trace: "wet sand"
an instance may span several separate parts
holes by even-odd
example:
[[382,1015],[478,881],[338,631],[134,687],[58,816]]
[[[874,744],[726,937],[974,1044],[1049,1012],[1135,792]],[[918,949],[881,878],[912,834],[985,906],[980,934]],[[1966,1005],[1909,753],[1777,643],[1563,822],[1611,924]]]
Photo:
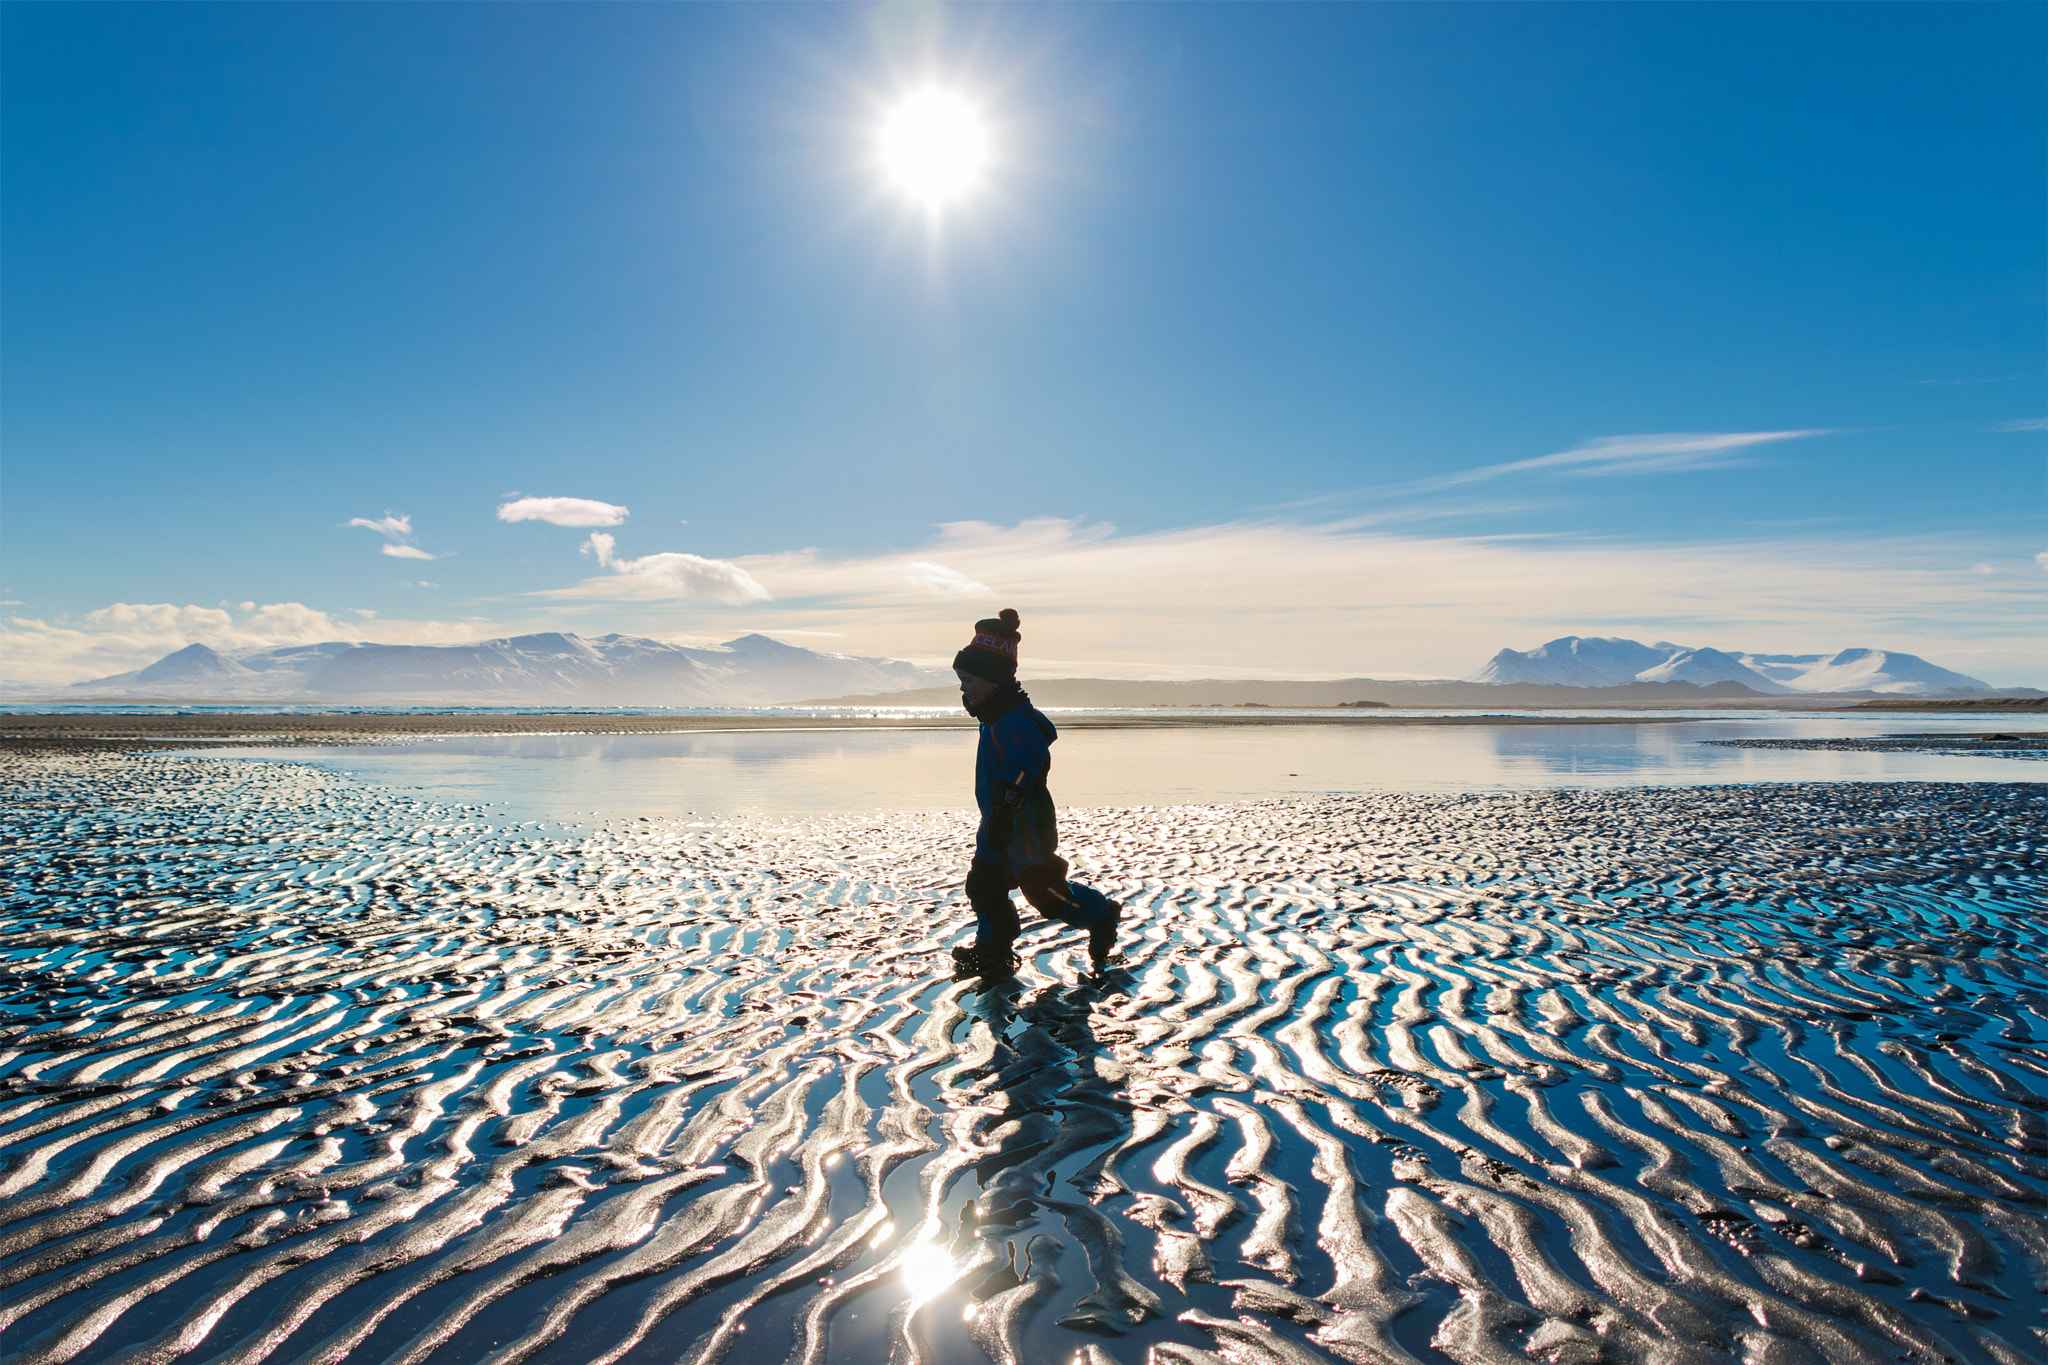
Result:
[[1866,737],[1783,739],[1760,738],[1710,739],[1701,742],[1727,747],[1832,752],[1911,753],[2004,757],[2026,760],[2048,759],[2048,733],[1981,732],[1977,733],[1899,734]]
[[1092,981],[1076,934],[1032,929],[1017,979],[991,986],[941,976],[946,947],[972,931],[956,887],[972,834],[965,814],[621,823],[583,838],[552,838],[308,767],[121,753],[20,753],[1,771],[0,1348],[10,1362],[1039,1362],[1301,1365],[1305,1362],[2001,1362],[2042,1359],[2048,1268],[2048,792],[2033,784],[1848,784],[1451,796],[1408,794],[1065,814],[1075,871],[1126,902],[1123,970]]

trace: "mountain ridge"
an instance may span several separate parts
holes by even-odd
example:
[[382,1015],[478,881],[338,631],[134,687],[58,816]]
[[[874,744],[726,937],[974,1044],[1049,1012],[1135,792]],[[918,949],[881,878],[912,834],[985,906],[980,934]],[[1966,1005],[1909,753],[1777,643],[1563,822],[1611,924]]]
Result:
[[1990,690],[1988,683],[1903,652],[1854,647],[1827,654],[1785,655],[1739,653],[1660,642],[1653,646],[1617,637],[1565,636],[1524,651],[1501,649],[1483,668],[1463,681],[1481,685],[1522,684],[1608,687],[1640,682],[1737,683],[1763,695],[1864,692],[1886,695],[1923,695],[1939,691]]
[[889,692],[950,681],[950,675],[897,660],[821,653],[755,633],[709,647],[680,646],[645,637],[544,632],[461,645],[393,645],[340,641],[223,653],[198,642],[173,652],[142,669],[73,684],[69,690],[107,696],[192,696],[225,701],[346,700],[409,703],[720,706],[786,704],[827,690]]
[[[556,705],[575,706],[952,705],[956,700],[951,672],[880,658],[822,653],[756,633],[707,647],[681,646],[645,637],[542,632],[460,645],[389,645],[339,641],[225,652],[194,642],[138,670],[70,685],[68,695],[123,699],[422,705]],[[1473,678],[1412,681],[1357,678],[1318,682],[1280,679],[1163,681],[1070,678],[1027,681],[1038,701],[1053,706],[1238,706],[1315,707],[1362,701],[1407,707],[1785,704],[1827,697],[1936,696],[1991,692],[1984,683],[1907,654],[1858,648],[1827,655],[1764,655],[1612,638],[1567,636],[1528,651],[1502,650]]]

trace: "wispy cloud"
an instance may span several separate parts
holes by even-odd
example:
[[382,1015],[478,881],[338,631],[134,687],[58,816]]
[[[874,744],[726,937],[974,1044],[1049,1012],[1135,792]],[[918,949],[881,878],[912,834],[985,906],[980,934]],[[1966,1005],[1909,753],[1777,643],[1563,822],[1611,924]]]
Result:
[[2006,433],[2034,432],[2048,430],[2048,418],[2029,418],[2004,422],[1998,425],[1997,430]]
[[415,544],[409,516],[390,513],[387,509],[385,516],[379,519],[353,518],[346,523],[347,527],[368,529],[385,538],[386,543],[379,548],[384,555],[415,560],[433,560],[440,557],[420,548]]
[[[1587,477],[1655,474],[1745,466],[1760,462],[1744,451],[1767,443],[1837,434],[1836,428],[1758,432],[1630,434],[1595,438],[1567,451],[1468,469],[1401,483],[1343,490],[1256,509],[1261,512],[1283,512],[1368,498],[1389,499],[1517,477]],[[1449,507],[1429,504],[1377,506],[1368,517],[1355,518],[1356,525],[1439,520],[1526,510],[1534,504],[1524,501],[1517,503],[1476,503]]]
[[994,589],[975,581],[944,565],[920,560],[904,565],[905,578],[914,586],[923,589],[938,598],[959,600],[990,599],[997,595]]
[[744,570],[732,562],[707,558],[688,553],[661,552],[634,559],[621,559],[615,555],[615,538],[603,532],[593,532],[580,551],[593,556],[599,564],[635,584],[663,596],[698,599],[725,604],[742,604],[768,600],[772,594]]
[[590,499],[563,497],[522,497],[502,503],[497,509],[496,518],[503,522],[539,521],[559,526],[581,528],[621,525],[630,513],[627,507]]
[[1647,474],[1730,467],[1753,462],[1738,453],[1763,444],[1833,434],[1832,429],[1723,433],[1669,433],[1622,435],[1597,438],[1567,451],[1482,467],[1425,481],[1411,486],[1447,487],[1518,474],[1550,473],[1582,477]]

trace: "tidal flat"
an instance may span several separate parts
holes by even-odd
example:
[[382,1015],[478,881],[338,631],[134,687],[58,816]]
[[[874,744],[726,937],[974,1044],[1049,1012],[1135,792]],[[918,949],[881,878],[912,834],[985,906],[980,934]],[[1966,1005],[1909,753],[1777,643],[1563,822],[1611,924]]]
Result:
[[2048,1355],[2048,787],[2023,781],[1806,783],[1466,793],[1406,792],[1063,812],[1075,872],[1124,902],[1121,969],[1090,978],[1080,937],[1050,924],[1028,929],[1014,981],[954,981],[942,963],[973,928],[957,886],[973,829],[962,812],[649,819],[554,830],[313,766],[76,747],[15,756],[0,772],[0,1359],[12,1362],[931,1362],[1302,1365],[1306,1362],[2019,1362]]

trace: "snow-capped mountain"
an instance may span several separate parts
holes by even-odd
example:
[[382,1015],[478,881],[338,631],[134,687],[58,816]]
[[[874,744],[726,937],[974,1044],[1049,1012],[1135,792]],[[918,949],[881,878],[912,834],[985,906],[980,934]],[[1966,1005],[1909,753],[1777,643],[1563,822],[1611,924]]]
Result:
[[1755,671],[1802,692],[1868,691],[1909,694],[1950,689],[1983,690],[1989,685],[1978,679],[1939,667],[1913,654],[1851,647],[1830,655],[1744,655],[1743,662]]
[[1735,682],[1765,694],[1865,692],[1914,695],[1947,690],[1988,690],[1989,684],[1904,653],[1852,647],[1833,654],[1787,655],[1737,654],[1709,648],[1695,648],[1664,642],[1649,646],[1627,639],[1571,636],[1553,640],[1528,651],[1504,649],[1468,681],[1476,683],[1524,683],[1603,687],[1638,682]]
[[1711,648],[1683,649],[1636,675],[1633,681],[1683,681],[1703,685],[1723,681],[1738,682],[1760,692],[1782,692],[1794,689],[1780,684],[1749,667],[1742,657]]
[[181,684],[190,683],[217,684],[238,687],[257,675],[234,660],[217,652],[203,644],[195,643],[166,656],[145,668],[123,677],[132,678],[136,684]]
[[1610,686],[1635,680],[1639,673],[1662,664],[1683,648],[1672,644],[1646,646],[1635,641],[1616,638],[1563,637],[1526,652],[1503,649],[1480,672],[1466,680],[1477,683],[1531,683],[1578,686]]
[[947,683],[952,675],[885,659],[819,653],[753,633],[714,647],[696,648],[616,634],[590,639],[571,634],[545,633],[465,645],[413,646],[334,642],[224,655],[203,644],[189,645],[140,670],[77,684],[74,689],[91,695],[259,701],[312,700],[392,704],[771,705],[840,695],[885,693]]

